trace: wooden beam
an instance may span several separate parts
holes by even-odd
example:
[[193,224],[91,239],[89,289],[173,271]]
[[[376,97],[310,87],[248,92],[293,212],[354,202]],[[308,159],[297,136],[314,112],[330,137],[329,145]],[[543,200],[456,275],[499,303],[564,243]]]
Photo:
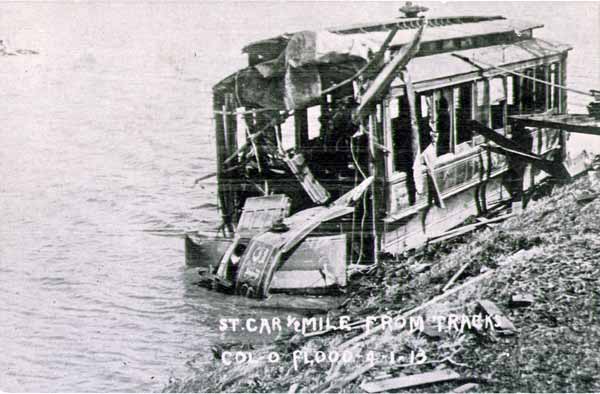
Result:
[[[233,226],[229,202],[227,198],[227,193],[228,187],[224,178],[224,171],[225,161],[227,157],[227,150],[225,136],[225,120],[223,116],[215,116],[214,121],[215,141],[217,153],[217,169],[216,173],[217,177],[217,192],[220,212],[223,226],[231,233],[233,233]],[[213,94],[213,108],[218,111],[222,111],[225,101],[224,96],[220,94]]]
[[451,392],[454,393],[466,393],[471,391],[476,390],[479,388],[479,384],[473,383],[467,383],[456,388]]
[[377,393],[386,391],[402,389],[429,384],[449,381],[459,379],[460,375],[456,372],[452,370],[441,370],[417,374],[382,380],[368,382],[361,385],[361,388],[368,393]]
[[377,105],[376,112],[371,114],[368,119],[369,136],[370,166],[371,174],[373,181],[371,189],[372,193],[372,229],[374,262],[379,263],[379,254],[381,247],[381,236],[383,229],[382,215],[379,210],[385,209],[385,176],[384,159],[378,146],[380,146],[382,141],[382,125],[379,121],[381,118],[382,105]]
[[589,116],[585,115],[565,115],[533,116],[524,115],[520,116],[510,116],[511,120],[524,126],[532,127],[547,128],[562,130],[570,132],[600,136],[600,122]]
[[532,153],[521,149],[521,147],[517,142],[513,141],[489,128],[476,121],[470,121],[469,125],[475,131],[482,135],[486,138],[498,145],[498,147],[484,144],[484,148],[490,151],[512,157],[518,160],[524,161],[533,165],[560,180],[565,179],[570,180],[571,176],[569,172],[563,164],[559,162],[550,161]]
[[561,181],[568,181],[573,178],[567,168],[562,163],[546,160],[536,155],[510,149],[506,148],[489,145],[484,145],[481,146],[485,149],[495,153],[511,157],[514,159],[529,163],[552,176]]
[[431,144],[423,151],[422,157],[427,169],[427,172],[431,181],[431,183],[434,195],[434,199],[441,209],[446,207],[443,198],[441,190],[439,186],[435,177],[435,169],[434,164],[430,158],[435,154],[431,151],[436,148]]
[[418,29],[410,43],[402,47],[398,54],[390,61],[378,75],[361,98],[361,102],[354,115],[355,122],[358,123],[370,113],[373,103],[379,100],[387,90],[389,86],[396,77],[398,70],[406,66],[411,59],[415,56],[419,49],[419,46],[425,26],[424,22]]

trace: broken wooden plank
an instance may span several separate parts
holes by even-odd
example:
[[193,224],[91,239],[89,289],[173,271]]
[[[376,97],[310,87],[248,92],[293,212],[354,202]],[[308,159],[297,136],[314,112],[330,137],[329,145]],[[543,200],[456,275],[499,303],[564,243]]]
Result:
[[431,268],[431,264],[423,263],[418,263],[408,267],[409,271],[414,274],[419,274],[428,270]]
[[570,173],[562,163],[547,160],[531,152],[528,152],[522,148],[520,144],[491,129],[475,120],[468,121],[468,124],[474,131],[482,135],[482,136],[498,145],[499,146],[483,145],[484,148],[496,153],[506,155],[525,162],[530,163],[545,172],[558,179],[571,179]]
[[472,231],[482,226],[502,221],[511,217],[515,214],[511,213],[503,215],[490,219],[481,218],[478,222],[453,229],[433,237],[428,240],[428,244],[434,244],[454,238]]
[[434,155],[434,151],[433,144],[429,144],[428,147],[423,150],[422,155],[423,160],[432,185],[436,202],[440,208],[445,209],[446,207],[443,198],[442,194],[441,189],[438,184],[435,176]]
[[[496,272],[495,270],[490,270],[464,283],[449,290],[445,293],[441,294],[418,306],[412,309],[395,316],[402,318],[405,318],[415,314],[415,313],[427,308],[454,294],[467,287],[486,279]],[[338,350],[343,350],[354,344],[363,340],[369,336],[383,331],[388,326],[385,324],[381,324],[372,328],[372,329],[350,339],[340,345]]]
[[593,135],[600,135],[600,122],[592,116],[590,116],[583,114],[558,114],[554,115],[513,115],[509,116],[509,120],[517,122],[524,126],[546,128],[562,130],[574,133],[579,133]]
[[319,182],[314,176],[307,165],[303,155],[301,154],[296,154],[292,157],[288,157],[287,154],[282,154],[281,158],[286,164],[314,203],[319,204],[323,204],[328,201],[331,197],[329,193]]
[[480,145],[489,151],[511,157],[515,159],[529,163],[547,173],[560,180],[570,180],[572,177],[567,168],[561,163],[551,161],[534,154],[499,146],[495,146],[484,144]]
[[577,196],[575,196],[577,202],[581,204],[586,204],[593,201],[594,200],[598,197],[600,196],[600,193],[585,193],[585,192]]
[[362,95],[360,104],[357,109],[354,116],[354,120],[357,124],[369,114],[372,110],[373,103],[380,99],[397,75],[397,70],[402,69],[412,58],[418,51],[423,31],[425,27],[425,23],[423,23],[416,32],[411,42],[401,48],[399,52],[384,68],[377,76],[364,94]]
[[452,390],[452,393],[467,393],[467,392],[475,390],[479,388],[479,385],[475,383],[467,383]]
[[412,387],[460,379],[460,375],[456,372],[452,370],[442,370],[440,371],[436,371],[399,377],[377,381],[373,381],[361,384],[361,388],[369,393],[375,393]]
[[523,293],[519,294],[516,294],[511,297],[509,304],[509,306],[514,307],[525,307],[529,306],[534,303],[535,300],[533,295],[528,293]]
[[502,312],[492,301],[488,300],[479,300],[478,304],[479,304],[485,313],[493,318],[495,323],[498,330],[505,334],[510,334],[516,332],[516,328],[513,324]]
[[371,60],[351,77],[324,90],[321,93],[322,96],[326,95],[337,89],[350,83],[354,81],[364,74],[364,79],[370,79],[372,73],[377,71],[380,68],[385,56],[385,52],[389,49],[390,44],[399,29],[393,28],[388,35],[379,50]]
[[442,289],[442,293],[448,290],[456,281],[465,270],[471,263],[471,261],[467,261],[466,263],[462,265],[459,269],[447,283]]

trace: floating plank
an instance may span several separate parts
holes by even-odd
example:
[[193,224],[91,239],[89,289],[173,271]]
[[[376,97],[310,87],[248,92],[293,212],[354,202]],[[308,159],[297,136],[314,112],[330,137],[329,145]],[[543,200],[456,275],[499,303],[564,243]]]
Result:
[[439,371],[436,371],[413,375],[411,375],[394,378],[364,383],[360,387],[368,393],[375,393],[412,387],[429,384],[449,381],[459,379],[460,375],[452,370],[443,370]]
[[495,322],[498,329],[504,333],[507,334],[513,333],[517,331],[515,326],[513,324],[502,312],[492,301],[488,300],[480,300],[478,303],[487,315],[492,316]]

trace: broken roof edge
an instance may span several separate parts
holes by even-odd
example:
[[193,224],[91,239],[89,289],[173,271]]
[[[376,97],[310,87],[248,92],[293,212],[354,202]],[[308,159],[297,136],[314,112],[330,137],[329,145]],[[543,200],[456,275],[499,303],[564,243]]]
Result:
[[[503,72],[494,67],[481,64],[481,69],[453,55],[457,54],[467,58],[473,58],[476,63],[478,58],[487,63],[496,61],[494,66],[511,69],[514,67],[534,61],[542,63],[553,57],[559,56],[573,49],[571,45],[551,40],[536,38],[531,38],[526,40],[508,44],[503,44],[448,52],[416,57],[407,65],[408,71],[412,73],[411,77],[416,91],[424,91],[443,86],[448,86],[480,78],[482,75],[487,76]],[[390,87],[390,90],[404,89],[404,84],[400,78],[396,78]],[[445,67],[440,67],[441,63]]]
[[[417,29],[422,22],[424,18],[397,18],[392,20],[375,23],[366,23],[311,30],[316,32],[321,31],[342,35],[349,34],[384,32],[394,29],[403,30],[412,30]],[[510,20],[503,16],[497,15],[492,16],[457,16],[437,17],[427,18],[428,29],[447,26],[473,24],[501,20]],[[261,52],[261,47],[268,46],[279,45],[284,46],[293,35],[301,32],[284,33],[277,36],[251,42],[242,48],[242,53],[246,53]],[[542,28],[544,24],[532,23],[530,29]]]
[[[366,32],[390,30],[394,28],[400,30],[418,29],[424,17],[406,18],[399,17],[392,20],[375,23],[361,23],[344,26],[335,27],[323,29],[332,33],[345,34],[350,34],[362,32]],[[457,24],[476,23],[487,21],[507,19],[502,15],[488,16],[480,16],[445,16],[426,18],[428,22],[428,27],[437,27]]]

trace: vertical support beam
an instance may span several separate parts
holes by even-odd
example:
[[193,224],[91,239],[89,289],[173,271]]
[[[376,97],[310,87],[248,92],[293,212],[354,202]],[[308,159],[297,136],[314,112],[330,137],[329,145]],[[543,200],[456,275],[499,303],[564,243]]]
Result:
[[[519,76],[515,76],[515,82],[518,86],[518,97],[519,103],[518,108],[518,114],[520,115],[524,113],[524,108],[525,86],[525,78]],[[520,70],[524,73],[526,73],[526,70]]]
[[[563,86],[567,86],[567,54],[563,54],[560,64],[560,84]],[[567,89],[561,89],[560,98],[560,109],[561,113],[567,113]]]
[[371,187],[372,195],[372,223],[373,251],[374,263],[379,264],[379,256],[381,249],[381,239],[383,232],[383,218],[385,207],[385,172],[383,156],[380,146],[382,145],[382,129],[381,125],[382,115],[382,105],[378,104],[375,112],[370,115],[368,119],[370,162],[370,172],[374,179]]
[[[537,91],[539,88],[539,83],[533,80],[531,80],[532,90],[532,107],[533,107],[531,112],[535,114],[537,106],[538,105],[537,100]],[[532,67],[532,76],[533,78],[537,78],[537,67]]]
[[[560,65],[560,77],[559,84],[563,86],[567,86],[567,53],[564,53],[561,58]],[[567,132],[560,130],[560,143],[562,148],[560,158],[563,162],[567,157]],[[560,89],[560,104],[558,107],[561,114],[566,114],[568,109],[567,106],[567,89]]]
[[[232,94],[226,94],[224,98],[223,112],[223,116],[225,147],[225,157],[229,157],[235,153],[238,149],[237,138],[237,119],[235,113],[234,115],[236,109],[235,100]],[[237,210],[239,194],[234,185],[236,180],[229,179],[226,189],[226,198],[228,201],[230,212],[232,225],[237,223]],[[235,161],[237,164],[237,157]]]
[[502,81],[504,94],[503,111],[503,121],[502,119],[503,127],[503,134],[507,136],[508,122],[508,95],[513,93],[512,92],[508,93],[508,81],[506,76],[504,76],[503,78],[502,76]]
[[[546,111],[552,109],[552,86],[548,85],[544,85],[546,88]],[[550,66],[551,65],[548,64],[544,65],[544,80],[549,82],[553,79],[551,78],[550,77]]]
[[[391,107],[394,105],[399,107],[399,101],[402,96],[390,98],[383,101],[383,112],[384,116],[382,125],[383,129],[383,140],[386,147],[391,153],[385,156],[384,160],[385,162],[385,174],[388,179],[391,177],[395,169],[394,157],[396,154],[396,148],[393,143],[394,131],[392,128],[391,115]],[[386,205],[389,200],[386,199]]]
[[306,109],[302,109],[300,110],[295,110],[294,113],[295,142],[295,148],[299,149],[308,145],[308,114]]
[[[412,180],[414,183],[414,189],[417,194],[423,194],[425,189],[424,184],[424,180],[422,174],[420,136],[420,132],[418,118],[419,117],[416,99],[417,98],[410,75],[406,69],[402,73],[402,78],[405,82],[407,99],[409,105],[411,130],[411,144],[412,164],[411,168],[412,172]],[[409,201],[412,205],[416,201],[417,197],[413,191],[412,194],[408,188],[409,196]]]
[[486,115],[485,117],[486,121],[486,125],[491,128],[492,123],[491,119],[490,96],[490,80],[489,78],[485,78],[483,84],[484,91],[483,94],[484,94],[483,99],[483,107]]
[[[473,80],[470,84],[471,88],[471,115],[470,120],[477,120],[477,113],[478,109],[477,104],[477,82]],[[475,145],[473,141],[476,135],[477,134],[473,132],[471,136],[472,145],[474,146]]]
[[233,227],[229,203],[227,196],[228,180],[224,179],[224,162],[227,157],[225,134],[225,120],[222,112],[225,102],[224,96],[216,93],[213,95],[214,127],[215,139],[217,155],[217,187],[218,203],[221,214],[222,224],[226,230],[233,234]]
[[331,134],[331,130],[329,130],[329,121],[331,117],[331,95],[327,95],[323,101],[320,106],[321,112],[320,119],[320,135],[323,141],[323,148],[325,152],[329,151],[330,140]]
[[455,153],[455,138],[454,138],[456,123],[456,118],[454,98],[454,89],[451,87],[443,89],[443,94],[448,104],[448,111],[450,118],[450,124],[449,128],[450,128],[448,137],[449,139],[448,143],[449,145],[449,152]]

